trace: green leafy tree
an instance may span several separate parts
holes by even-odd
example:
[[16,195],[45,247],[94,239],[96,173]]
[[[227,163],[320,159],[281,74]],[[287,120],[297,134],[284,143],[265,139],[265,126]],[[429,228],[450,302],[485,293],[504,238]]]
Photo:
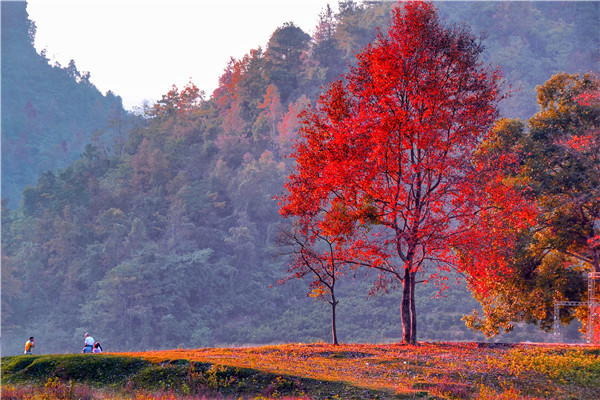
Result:
[[289,22],[276,29],[269,40],[267,47],[267,55],[268,59],[271,64],[270,78],[276,85],[281,95],[282,101],[287,104],[288,98],[297,87],[300,81],[300,75],[302,64],[300,60],[301,55],[307,50],[310,40],[310,36],[294,24]]
[[586,264],[586,270],[600,273],[600,80],[596,75],[588,74],[581,76],[575,75],[557,74],[538,89],[538,101],[542,109],[529,122],[529,130],[522,149],[527,155],[524,161],[523,177],[529,184],[535,194],[543,214],[538,235],[540,246],[558,251],[572,258],[574,262]]
[[299,71],[301,65],[300,58],[303,52],[308,48],[308,44],[310,40],[310,36],[292,22],[287,22],[274,31],[267,45],[267,55],[269,59],[275,66],[284,68],[290,72],[295,72]]
[[[562,73],[554,76],[543,85],[537,88],[540,111],[525,124],[519,121],[504,120],[497,124],[494,137],[484,145],[514,160],[512,167],[505,171],[507,182],[530,193],[539,210],[536,227],[523,233],[512,261],[513,274],[505,282],[497,281],[487,297],[477,296],[483,307],[484,315],[476,313],[466,317],[467,324],[489,335],[496,335],[501,328],[509,332],[515,322],[537,323],[546,331],[552,328],[554,300],[587,301],[585,272],[600,272],[600,81],[595,74],[571,75]],[[564,323],[578,316],[584,323],[588,308],[583,307],[569,310],[561,315]]]
[[353,62],[355,55],[362,50],[375,39],[378,29],[385,29],[389,20],[390,13],[394,5],[393,2],[363,3],[359,3],[353,0],[339,1],[338,6],[339,10],[336,16],[336,21],[335,38],[346,59]]
[[316,81],[320,83],[330,81],[341,74],[345,67],[346,62],[336,36],[336,26],[337,22],[332,9],[328,4],[324,10],[319,14],[319,20],[312,38],[309,49],[304,60],[306,73],[311,81]]

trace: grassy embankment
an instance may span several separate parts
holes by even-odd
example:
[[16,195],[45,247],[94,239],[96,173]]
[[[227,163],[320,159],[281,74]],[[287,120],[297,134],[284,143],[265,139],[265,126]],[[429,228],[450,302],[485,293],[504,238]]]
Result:
[[3,357],[2,362],[2,399],[98,399],[102,398],[171,399],[232,399],[236,398],[253,399],[281,398],[292,399],[509,399],[600,399],[600,347],[573,347],[554,345],[479,345],[475,343],[422,343],[418,346],[398,344],[332,346],[327,344],[283,345],[246,348],[230,348],[162,351],[92,355],[51,355]]

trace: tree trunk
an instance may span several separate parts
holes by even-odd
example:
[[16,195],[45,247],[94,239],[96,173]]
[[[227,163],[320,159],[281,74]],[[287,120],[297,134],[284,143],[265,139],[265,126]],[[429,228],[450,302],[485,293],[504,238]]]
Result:
[[410,283],[410,299],[411,321],[411,332],[410,343],[416,346],[417,342],[417,324],[415,298],[415,292],[416,272],[411,272],[410,274],[411,278]]
[[338,300],[335,300],[335,297],[332,292],[331,296],[332,300],[330,301],[331,307],[331,314],[332,336],[332,341],[334,345],[338,345],[337,331],[336,326],[336,307],[339,302]]
[[417,324],[415,298],[415,294],[416,272],[410,272],[410,268],[406,267],[403,282],[403,295],[401,307],[401,312],[403,332],[403,336],[402,343],[417,344]]
[[403,336],[402,343],[410,343],[412,335],[411,312],[411,296],[410,298],[411,279],[410,268],[405,266],[405,272],[403,282],[403,294],[401,306],[401,316],[402,324]]

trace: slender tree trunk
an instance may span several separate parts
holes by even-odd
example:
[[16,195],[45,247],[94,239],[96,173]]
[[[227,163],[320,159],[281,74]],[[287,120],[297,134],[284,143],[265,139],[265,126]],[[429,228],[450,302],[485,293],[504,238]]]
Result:
[[405,267],[405,271],[403,283],[403,294],[401,306],[401,317],[403,333],[402,343],[410,343],[411,338],[412,334],[411,313],[411,305],[410,296],[411,280],[410,267]]
[[332,341],[334,345],[338,345],[337,331],[336,326],[336,307],[339,302],[339,301],[335,299],[335,297],[333,293],[331,293],[331,296],[332,300],[330,301],[331,307],[331,314],[332,336]]
[[416,276],[416,272],[411,272],[410,274],[411,278],[410,283],[410,299],[411,321],[411,332],[410,343],[416,346],[417,342],[417,324],[415,298],[415,290]]

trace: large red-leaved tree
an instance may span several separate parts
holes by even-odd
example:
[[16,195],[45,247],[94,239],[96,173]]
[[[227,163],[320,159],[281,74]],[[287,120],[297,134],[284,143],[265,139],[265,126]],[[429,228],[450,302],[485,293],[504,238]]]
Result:
[[497,103],[499,99],[499,74],[482,66],[479,59],[483,47],[465,27],[443,27],[431,3],[412,1],[399,4],[393,11],[390,28],[357,56],[357,64],[344,78],[331,84],[316,106],[304,114],[299,140],[292,155],[298,164],[285,187],[287,191],[281,199],[281,214],[309,220],[324,212],[327,217],[340,217],[328,210],[344,208],[344,218],[352,218],[358,226],[369,229],[371,234],[354,245],[354,256],[380,273],[375,289],[385,289],[400,282],[403,290],[401,309],[404,342],[417,343],[415,287],[418,273],[456,268],[466,273],[475,289],[484,291],[488,280],[498,278],[504,271],[506,254],[519,228],[528,218],[522,218],[519,197],[486,162],[485,152],[474,157],[478,146],[497,117]]

